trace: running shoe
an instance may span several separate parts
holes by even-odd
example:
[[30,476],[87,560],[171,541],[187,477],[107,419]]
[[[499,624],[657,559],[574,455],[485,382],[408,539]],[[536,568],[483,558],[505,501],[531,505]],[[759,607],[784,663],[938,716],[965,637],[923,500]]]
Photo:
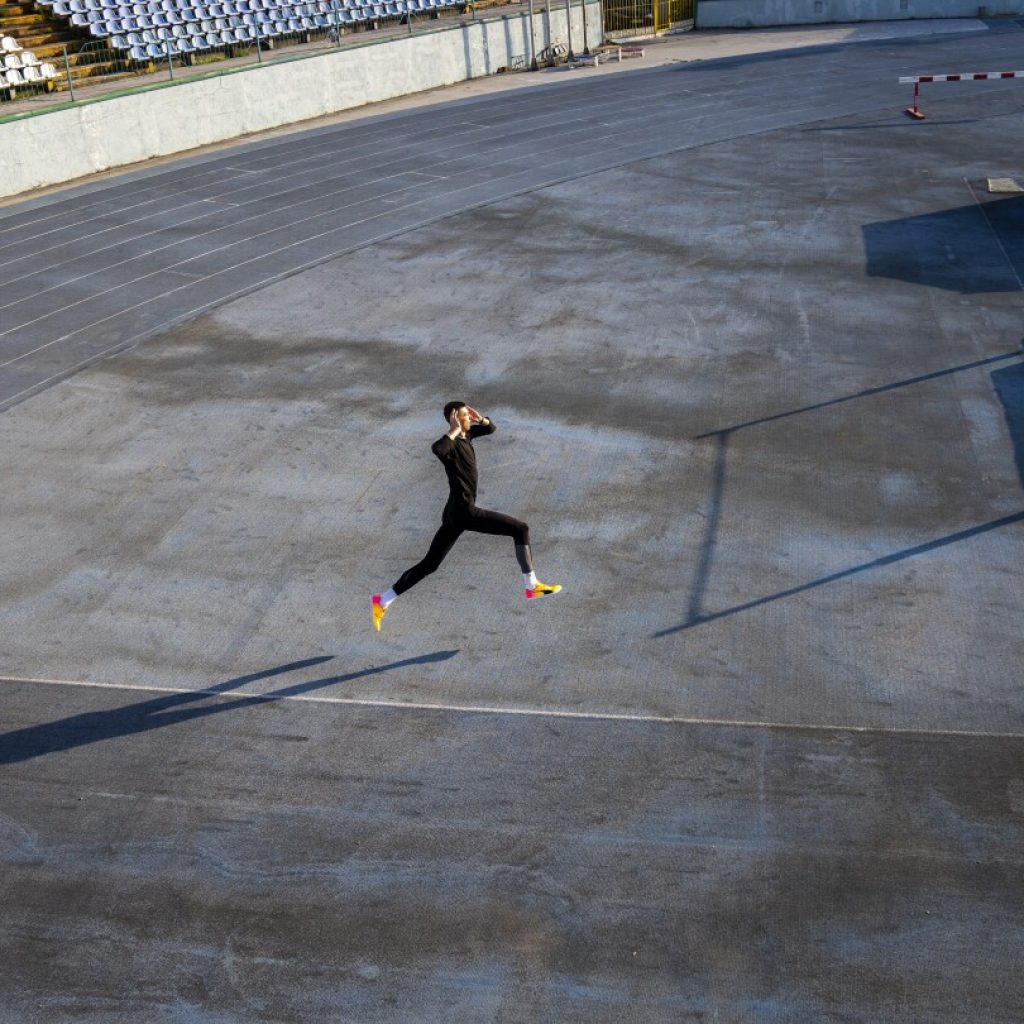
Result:
[[527,599],[531,599],[538,598],[557,593],[562,589],[560,585],[549,585],[539,581],[533,588],[526,588],[525,595]]
[[381,624],[387,608],[380,603],[381,601],[380,595],[374,595],[372,598],[372,617],[375,630],[379,632],[381,629]]

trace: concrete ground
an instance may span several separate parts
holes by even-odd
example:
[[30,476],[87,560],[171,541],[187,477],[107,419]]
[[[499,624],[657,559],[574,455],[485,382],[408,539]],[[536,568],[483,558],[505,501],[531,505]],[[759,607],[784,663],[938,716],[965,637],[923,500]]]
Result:
[[[0,214],[0,376],[3,500],[0,684],[0,1019],[23,1022],[587,1021],[1019,1022],[1024,996],[1018,961],[1024,938],[1024,580],[1024,363],[1021,350],[1024,198],[987,192],[985,178],[1023,176],[1024,92],[1015,81],[924,87],[925,123],[906,120],[898,74],[1010,69],[1024,39],[1019,26],[973,23],[963,31],[814,46],[551,81],[274,138],[7,206]],[[437,524],[446,486],[429,449],[451,396],[494,416],[499,433],[478,443],[482,503],[529,519],[541,577],[564,583],[557,598],[526,604],[508,542],[470,536],[372,632],[367,599],[421,556]]]

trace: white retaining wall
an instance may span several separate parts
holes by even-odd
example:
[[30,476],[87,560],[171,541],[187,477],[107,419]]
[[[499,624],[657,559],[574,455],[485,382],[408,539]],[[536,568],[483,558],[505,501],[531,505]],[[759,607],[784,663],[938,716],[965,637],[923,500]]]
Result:
[[697,0],[696,27],[700,29],[759,27],[921,18],[991,17],[1024,13],[1024,0],[884,0]]
[[[177,83],[0,123],[0,150],[4,165],[0,180],[0,196],[16,195],[38,187],[62,183],[93,173],[376,102],[488,75],[530,53],[529,15],[525,13],[479,20],[466,25],[387,40],[304,58],[257,65],[213,77]],[[600,44],[602,36],[600,3],[571,4],[573,50],[583,50],[583,16],[586,11],[589,45]],[[534,30],[538,53],[552,41],[568,43],[565,7],[534,15]]]

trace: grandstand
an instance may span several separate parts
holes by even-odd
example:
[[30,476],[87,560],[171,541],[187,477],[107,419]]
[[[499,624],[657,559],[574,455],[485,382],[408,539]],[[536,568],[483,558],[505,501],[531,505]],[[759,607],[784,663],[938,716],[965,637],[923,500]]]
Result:
[[243,53],[319,41],[332,44],[346,34],[475,11],[479,7],[502,6],[506,0],[388,0],[225,0],[219,3],[200,0],[41,0],[35,3],[0,3],[0,35],[4,51],[0,57],[0,98],[10,99],[27,91],[66,89],[70,83],[101,77],[105,80],[153,72],[158,64],[176,62],[182,65],[228,59]]

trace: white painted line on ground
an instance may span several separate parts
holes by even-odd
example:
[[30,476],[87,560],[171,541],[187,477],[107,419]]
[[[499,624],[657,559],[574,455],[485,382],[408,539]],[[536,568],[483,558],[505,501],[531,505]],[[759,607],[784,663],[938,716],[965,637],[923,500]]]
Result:
[[452,703],[394,701],[366,698],[312,696],[291,694],[257,693],[240,689],[230,690],[193,689],[181,687],[23,677],[0,676],[0,683],[27,684],[190,696],[269,703],[292,702],[349,706],[398,711],[415,711],[609,722],[642,723],[805,732],[841,732],[866,734],[1009,739],[1024,739],[1024,732],[1001,732],[978,730],[894,728],[821,723],[812,724],[665,715],[592,711],[577,711],[524,707],[509,707]]

